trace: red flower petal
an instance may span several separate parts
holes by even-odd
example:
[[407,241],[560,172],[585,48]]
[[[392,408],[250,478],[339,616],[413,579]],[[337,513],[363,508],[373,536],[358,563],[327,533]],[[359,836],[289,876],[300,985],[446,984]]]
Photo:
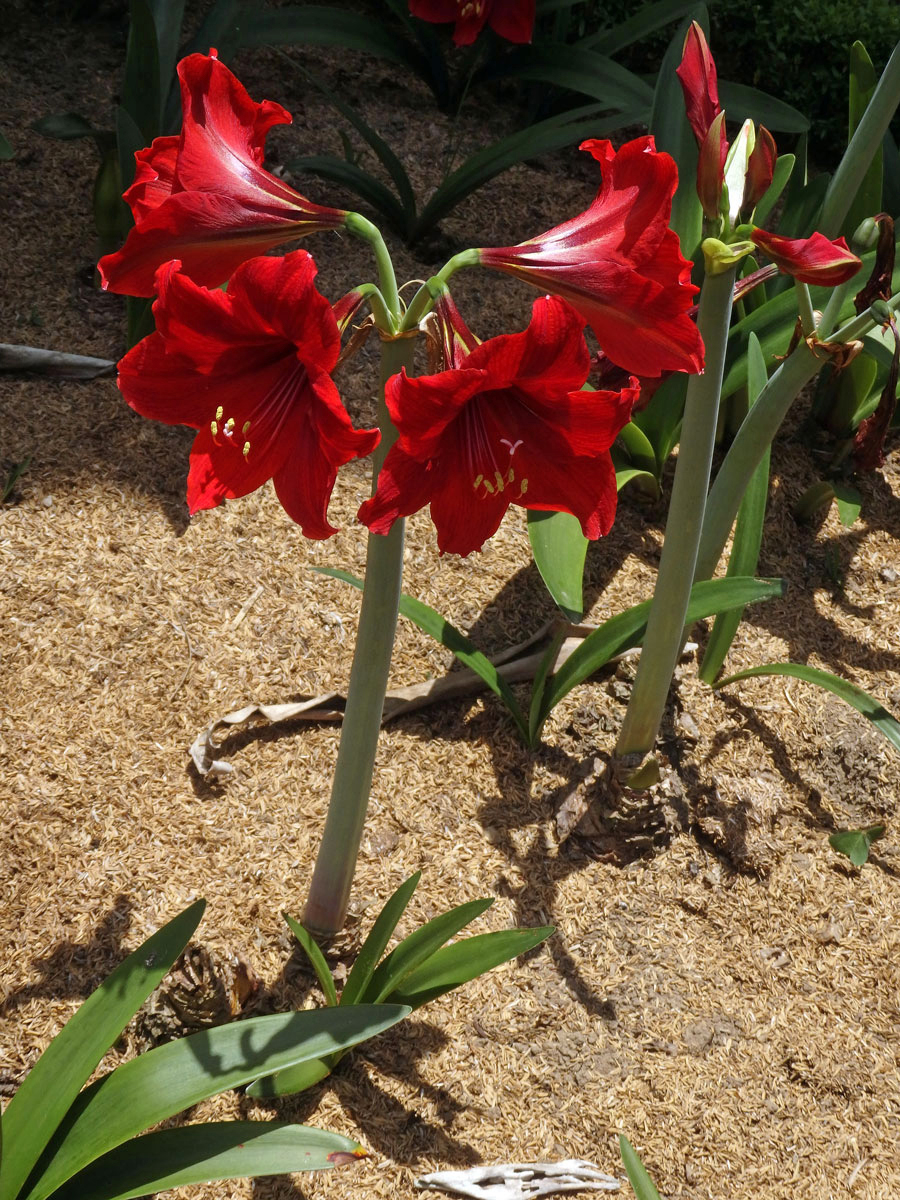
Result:
[[638,393],[637,379],[621,393],[572,390],[585,382],[589,361],[579,319],[562,301],[548,297],[534,302],[532,322],[523,333],[495,338],[475,347],[458,368],[412,380],[402,373],[388,381],[388,404],[400,434],[382,469],[375,496],[360,507],[359,519],[377,533],[387,532],[394,520],[430,504],[441,551],[468,555],[494,533],[509,504],[575,513],[589,537],[608,531],[615,508],[615,477],[608,450],[627,419]]
[[487,22],[498,35],[516,43],[526,43],[531,41],[535,15],[535,0],[410,0],[409,7],[412,14],[421,19],[435,23],[455,22],[453,38],[455,44],[459,46],[472,44]]
[[761,124],[757,129],[755,146],[749,158],[743,202],[743,206],[751,213],[768,190],[772,182],[777,158],[777,150],[773,135]]
[[339,335],[330,304],[314,287],[315,266],[308,254],[299,250],[280,259],[255,259],[237,269],[228,293],[201,288],[181,272],[176,261],[158,271],[159,297],[154,306],[158,331],[140,343],[119,364],[119,386],[129,404],[143,414],[170,424],[187,424],[199,430],[191,454],[187,504],[192,512],[250,493],[272,477],[287,512],[309,537],[324,538],[334,531],[327,521],[326,509],[339,465],[370,452],[378,442],[378,430],[354,430],[329,374],[339,354]]
[[183,124],[180,136],[160,138],[136,156],[136,178],[125,196],[137,222],[121,250],[100,260],[99,268],[104,287],[131,295],[153,296],[153,278],[159,265],[180,258],[183,271],[200,284],[214,287],[226,281],[237,265],[261,251],[318,230],[339,228],[347,213],[310,202],[262,167],[265,137],[272,125],[291,122],[290,114],[273,102],[254,103],[236,78],[216,57],[194,54],[179,63],[183,108]]
[[851,252],[843,236],[832,242],[819,232],[806,239],[784,237],[755,228],[750,238],[782,271],[805,283],[815,285],[835,285],[843,283],[852,278],[862,266],[861,260]]
[[701,26],[695,20],[686,34],[681,64],[676,70],[684,95],[688,119],[699,145],[703,144],[713,120],[722,111],[719,102],[716,68]]
[[583,214],[533,239],[513,247],[481,249],[482,264],[506,272],[566,299],[590,324],[608,357],[628,371],[649,376],[659,375],[664,369],[698,371],[702,364],[702,342],[688,313],[697,289],[690,283],[690,264],[681,255],[676,236],[668,228],[672,196],[677,185],[677,168],[670,156],[656,152],[651,138],[640,138],[615,151],[607,140],[588,141],[582,146],[604,165],[602,185],[593,203]]

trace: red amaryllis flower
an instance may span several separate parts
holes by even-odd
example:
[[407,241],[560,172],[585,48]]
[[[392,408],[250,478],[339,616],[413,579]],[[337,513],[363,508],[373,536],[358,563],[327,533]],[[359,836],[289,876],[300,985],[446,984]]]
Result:
[[677,236],[669,227],[672,197],[677,185],[677,166],[669,155],[657,152],[651,136],[632,140],[616,152],[608,140],[588,140],[581,146],[603,165],[602,185],[594,201],[584,213],[540,236],[512,247],[479,250],[481,264],[507,272],[569,301],[590,325],[608,358],[638,375],[656,376],[665,370],[700,371],[703,361],[703,346],[696,326],[688,315],[697,289],[690,282],[691,264],[682,257]]
[[387,533],[395,521],[430,504],[440,550],[465,556],[482,545],[497,529],[509,505],[572,513],[578,518],[587,537],[596,538],[610,530],[616,507],[616,482],[609,450],[620,429],[627,423],[638,388],[636,379],[621,391],[580,391],[590,366],[580,318],[563,301],[550,297],[536,300],[528,329],[478,344],[452,309],[453,336],[443,339],[451,351],[451,368],[438,374],[412,378],[403,373],[387,381],[386,401],[399,435],[380,472],[375,496],[360,507],[359,519],[375,533]]
[[815,285],[837,285],[845,282],[854,276],[861,266],[861,260],[851,252],[843,236],[833,242],[817,231],[808,238],[788,238],[756,228],[750,235],[751,239],[782,271],[805,283]]
[[347,213],[312,203],[263,168],[265,138],[271,126],[292,122],[291,114],[272,101],[254,102],[234,75],[219,61],[213,49],[208,56],[194,53],[177,66],[182,90],[183,124],[180,135],[155,139],[150,147],[137,153],[135,181],[125,194],[136,222],[122,249],[101,259],[98,266],[105,289],[137,296],[153,296],[156,268],[170,260],[180,258],[184,274],[207,287],[224,283],[241,262],[272,247],[312,232],[342,227]]
[[410,0],[409,9],[413,15],[427,21],[436,23],[455,22],[453,41],[459,46],[471,44],[487,23],[499,35],[514,43],[527,43],[531,41],[535,16],[535,0]]
[[252,492],[271,478],[284,509],[309,538],[325,538],[335,531],[325,515],[339,465],[371,452],[379,440],[378,430],[354,430],[330,375],[340,353],[340,335],[330,304],[314,287],[315,263],[305,251],[299,250],[280,258],[258,257],[235,269],[227,293],[200,287],[184,274],[177,260],[161,267],[155,280],[159,295],[153,307],[157,331],[135,346],[119,364],[119,387],[128,403],[139,413],[168,424],[193,426],[198,432],[192,448],[187,497],[191,513]]
[[676,70],[684,94],[687,116],[699,148],[697,175],[697,188],[705,216],[714,220],[718,214],[728,149],[724,114],[719,101],[716,67],[701,27],[695,20],[686,34],[681,64]]

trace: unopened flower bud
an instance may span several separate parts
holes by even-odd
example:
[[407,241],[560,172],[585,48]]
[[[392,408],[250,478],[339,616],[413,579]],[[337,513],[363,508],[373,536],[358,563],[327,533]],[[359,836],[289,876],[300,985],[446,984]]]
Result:
[[879,226],[877,221],[871,217],[863,220],[852,235],[851,244],[858,253],[863,253],[876,247],[879,235]]

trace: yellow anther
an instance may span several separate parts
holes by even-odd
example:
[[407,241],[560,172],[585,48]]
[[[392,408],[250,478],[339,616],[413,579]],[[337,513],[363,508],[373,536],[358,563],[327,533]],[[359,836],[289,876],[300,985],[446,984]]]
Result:
[[497,491],[501,492],[504,490],[505,482],[499,470],[495,470],[495,474]]
[[226,422],[224,428],[224,433],[229,436],[233,433],[235,422],[233,418],[229,418]]
[[222,406],[218,406],[216,412],[215,416],[215,420],[218,421],[222,419],[224,411]]
[[217,437],[218,431],[218,426],[216,420],[212,420],[210,424],[210,428],[213,438]]
[[507,477],[507,482],[510,484],[514,483],[515,479],[514,471],[511,467]]
[[484,478],[483,474],[479,474],[475,480],[473,486],[473,488],[477,490]]
[[250,447],[250,441],[245,441],[242,452],[245,459],[249,455]]
[[528,486],[528,482],[527,478],[523,479],[520,485],[520,495],[524,496],[527,490]]
[[244,423],[242,429],[242,433],[245,437],[248,431],[249,431],[251,422],[249,420]]
[[488,494],[493,495],[494,493],[494,488],[490,482],[485,479],[484,482],[484,488]]

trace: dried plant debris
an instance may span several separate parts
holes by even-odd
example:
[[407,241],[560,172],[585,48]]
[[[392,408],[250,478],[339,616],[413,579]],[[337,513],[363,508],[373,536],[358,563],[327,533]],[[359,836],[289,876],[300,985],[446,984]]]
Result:
[[216,953],[202,944],[190,944],[135,1018],[135,1032],[140,1043],[155,1045],[201,1030],[227,1023],[241,1015],[254,1000],[260,989],[260,980],[248,962],[239,954]]
[[433,1189],[477,1200],[529,1200],[533,1197],[584,1191],[617,1191],[620,1185],[617,1179],[602,1172],[591,1163],[575,1159],[552,1163],[517,1163],[475,1167],[465,1170],[450,1170],[431,1174],[415,1180],[418,1189]]

